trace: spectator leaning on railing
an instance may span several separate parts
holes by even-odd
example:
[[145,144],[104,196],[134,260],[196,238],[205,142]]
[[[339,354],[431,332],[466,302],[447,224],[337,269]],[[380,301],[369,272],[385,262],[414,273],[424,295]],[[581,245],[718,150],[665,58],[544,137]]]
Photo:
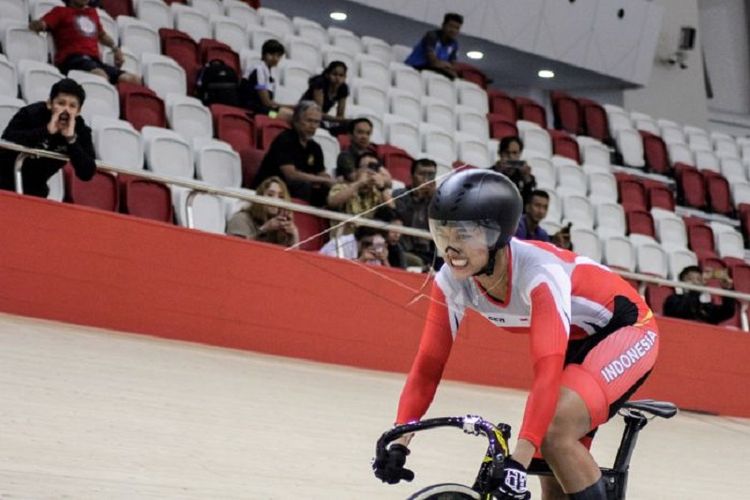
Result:
[[[65,6],[54,7],[39,20],[34,20],[29,23],[29,29],[36,32],[49,31],[54,39],[56,51],[55,64],[65,75],[71,70],[79,70],[93,73],[108,79],[113,85],[119,82],[140,83],[140,77],[120,69],[124,61],[123,53],[112,38],[107,35],[102,26],[96,8],[89,6],[89,0],[68,0]],[[102,62],[99,50],[99,43],[111,48],[114,52],[114,66]]]
[[[731,318],[735,314],[736,301],[729,297],[722,297],[721,306],[711,303],[711,296],[694,290],[685,290],[680,293],[675,293],[665,300],[663,311],[665,316],[697,321],[713,324],[718,324]],[[722,288],[732,289],[733,283],[725,269],[707,269],[703,271],[697,266],[688,266],[681,271],[678,280],[700,286],[705,286],[708,279],[714,278],[719,280]]]
[[[241,237],[246,239],[276,244],[288,247],[296,244],[299,240],[298,229],[293,220],[293,215],[290,211],[273,206],[256,203],[251,203],[232,216],[227,225],[226,234]],[[273,176],[264,180],[257,189],[255,194],[290,201],[289,193],[286,185],[279,177]]]
[[431,70],[444,75],[452,80],[458,76],[454,64],[458,51],[457,37],[463,23],[463,17],[456,13],[446,13],[440,30],[428,31],[416,45],[404,63],[420,70]]
[[[74,81],[66,78],[57,82],[51,87],[49,100],[28,105],[19,110],[12,118],[2,135],[4,140],[28,147],[60,153],[68,156],[77,176],[83,180],[89,180],[94,176],[96,169],[94,148],[90,129],[79,114],[85,98],[85,93],[82,87]],[[26,159],[22,171],[23,193],[45,198],[49,192],[47,181],[66,163],[63,161],[46,158]],[[8,150],[0,150],[0,189],[15,190],[14,166],[18,153]]]

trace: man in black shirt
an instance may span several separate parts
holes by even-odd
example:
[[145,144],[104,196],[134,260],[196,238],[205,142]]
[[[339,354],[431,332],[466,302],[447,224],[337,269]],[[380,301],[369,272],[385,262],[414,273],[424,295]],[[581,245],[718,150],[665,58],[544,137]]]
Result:
[[[79,114],[85,98],[85,93],[82,87],[73,80],[65,78],[55,83],[51,88],[49,101],[29,104],[18,111],[12,118],[2,135],[2,139],[27,147],[41,149],[68,155],[77,177],[85,181],[91,180],[96,170],[94,149],[90,129]],[[47,197],[49,190],[47,184],[48,179],[64,166],[65,162],[47,158],[28,159],[24,163],[22,170],[22,181],[24,194],[40,197]],[[14,166],[18,153],[5,149],[0,149],[0,189],[15,191]]]
[[[731,318],[735,314],[736,300],[723,296],[721,305],[716,305],[709,301],[705,302],[701,301],[701,292],[687,290],[680,294],[673,294],[665,300],[663,311],[665,316],[697,321],[713,324],[718,324]],[[732,282],[725,269],[707,270],[704,274],[698,266],[689,266],[680,271],[679,280],[697,285],[705,286],[706,279],[715,278],[720,280],[722,288],[732,289]]]
[[287,184],[292,197],[303,199],[315,206],[325,206],[327,199],[327,195],[331,185],[335,182],[325,171],[322,148],[312,138],[321,122],[322,114],[318,105],[312,101],[301,101],[294,109],[292,128],[281,132],[273,141],[252,183],[254,189],[265,179],[272,176],[281,176]]
[[[395,190],[392,195],[395,200],[395,209],[404,225],[420,229],[429,230],[428,221],[428,207],[435,192],[435,179],[437,171],[437,164],[431,159],[423,158],[415,160],[412,164],[411,169],[412,184],[408,187]],[[402,236],[401,243],[406,252],[408,266],[432,266],[435,259],[435,253],[434,244],[431,239],[425,239],[408,236]],[[440,261],[436,260],[435,269],[439,268]]]

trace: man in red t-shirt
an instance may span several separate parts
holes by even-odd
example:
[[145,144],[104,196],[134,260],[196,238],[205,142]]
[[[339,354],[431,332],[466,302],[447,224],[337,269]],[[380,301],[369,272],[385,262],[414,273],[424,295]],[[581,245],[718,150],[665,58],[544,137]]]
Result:
[[[65,74],[74,69],[91,72],[108,79],[113,85],[119,82],[141,83],[140,78],[134,74],[128,73],[120,69],[124,61],[122,52],[111,37],[107,35],[102,26],[96,9],[88,6],[89,0],[68,0],[67,6],[59,6],[52,9],[39,20],[30,21],[29,29],[36,32],[49,31],[52,35],[56,46],[55,65]],[[115,66],[105,64],[100,59],[98,42],[114,50]]]

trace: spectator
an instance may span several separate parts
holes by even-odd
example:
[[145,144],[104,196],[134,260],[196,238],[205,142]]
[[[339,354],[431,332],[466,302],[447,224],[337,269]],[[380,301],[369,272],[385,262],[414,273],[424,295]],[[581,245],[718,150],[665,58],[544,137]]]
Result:
[[[348,233],[331,239],[320,249],[319,253],[334,257],[339,257],[351,260],[357,259],[359,253],[357,240],[354,233]],[[385,240],[388,251],[388,260],[391,267],[406,268],[407,264],[405,252],[400,241],[401,234],[395,231],[388,231],[385,236]],[[377,220],[394,225],[404,225],[395,210],[391,207],[384,205],[376,210],[373,217]]]
[[292,113],[292,106],[279,104],[274,99],[276,84],[272,74],[272,68],[276,67],[285,54],[285,48],[280,42],[274,39],[269,39],[262,44],[261,55],[261,60],[250,72],[247,78],[243,78],[240,87],[241,101],[245,107],[255,113],[290,120]]
[[521,157],[523,150],[523,142],[519,137],[513,136],[509,136],[501,139],[498,150],[498,160],[492,168],[496,171],[505,175],[517,185],[525,204],[530,200],[531,193],[536,189],[536,182],[534,177],[531,173],[531,167]]
[[[74,80],[66,78],[57,82],[51,87],[49,100],[28,105],[19,110],[10,121],[2,135],[2,139],[32,148],[36,148],[68,155],[77,177],[85,181],[91,180],[96,170],[94,149],[90,129],[79,114],[85,99],[84,89]],[[65,161],[43,158],[30,159],[25,160],[22,172],[23,190],[25,194],[41,197],[47,197],[49,190],[46,181],[65,165]],[[18,153],[8,150],[0,150],[0,189],[15,190],[14,165]]]
[[[388,260],[391,267],[406,269],[408,266],[406,257],[406,253],[401,242],[401,233],[394,231],[387,231],[385,238],[388,254]],[[393,225],[403,226],[403,222],[398,215],[394,208],[385,205],[375,210],[374,219]]]
[[[227,234],[253,240],[276,244],[288,247],[296,244],[299,240],[298,230],[293,220],[292,214],[287,210],[272,206],[253,203],[247,206],[232,216],[227,225]],[[273,176],[266,179],[257,187],[256,194],[290,201],[289,193],[286,185],[279,177]]]
[[358,246],[357,260],[363,264],[377,265],[390,267],[388,256],[388,249],[385,238],[382,231],[372,228],[364,226],[358,226],[354,233]]
[[[394,190],[393,195],[396,212],[406,226],[422,229],[429,230],[428,221],[428,207],[435,191],[435,179],[437,171],[437,164],[432,160],[423,158],[413,161],[411,168],[411,174],[412,180],[411,185],[405,188]],[[424,267],[432,264],[435,257],[434,244],[431,240],[408,236],[402,236],[401,241],[406,252],[407,263],[410,267],[415,266]]]
[[255,188],[268,177],[279,176],[286,182],[292,197],[300,198],[318,207],[326,205],[329,188],[335,182],[325,171],[322,148],[312,138],[321,121],[321,110],[315,102],[302,100],[294,109],[292,120],[292,128],[281,132],[274,140],[262,161],[258,172],[253,181],[252,187]]
[[[303,100],[311,100],[316,102],[324,114],[323,119],[323,126],[336,135],[346,131],[346,120],[345,115],[347,99],[349,95],[349,89],[346,83],[347,67],[343,61],[332,61],[324,70],[322,74],[309,78],[308,88],[301,98]],[[331,115],[327,113],[336,105],[336,115]]]
[[362,214],[366,217],[373,217],[371,209],[391,199],[390,193],[386,183],[387,179],[379,173],[381,167],[379,158],[372,151],[367,151],[360,155],[357,161],[357,169],[353,171],[337,168],[336,176],[343,179],[332,187],[328,195],[328,206],[333,209],[353,215]]
[[[350,144],[348,148],[340,152],[337,158],[337,171],[347,171],[354,170],[357,164],[357,160],[362,153],[369,152],[377,153],[374,146],[370,141],[373,129],[373,125],[369,118],[355,118],[349,122],[349,126]],[[392,177],[389,171],[381,164],[378,173],[387,179],[386,185],[390,188],[392,183]]]
[[530,193],[529,199],[525,204],[524,209],[524,213],[520,219],[515,237],[524,240],[535,240],[539,241],[550,242],[563,249],[572,250],[572,246],[570,236],[571,223],[561,229],[557,232],[550,236],[540,225],[541,221],[546,217],[549,206],[549,197],[548,193],[542,190],[535,190]]
[[[104,31],[96,8],[89,6],[89,0],[68,0],[65,6],[55,6],[39,20],[34,20],[29,23],[29,29],[36,32],[49,31],[52,35],[56,47],[55,64],[65,75],[71,70],[79,70],[93,73],[107,79],[112,84],[123,82],[141,84],[139,76],[124,71],[120,69],[124,62],[123,53],[112,38]],[[114,53],[114,66],[103,63],[100,56],[99,43],[112,49]]]
[[[711,303],[711,296],[694,290],[683,290],[682,293],[676,293],[668,297],[665,301],[663,311],[665,316],[703,322],[711,324],[718,324],[731,318],[735,314],[736,301],[729,297],[722,297],[721,306]],[[721,287],[725,289],[732,289],[733,283],[725,269],[706,269],[703,273],[698,266],[688,266],[679,273],[679,280],[688,283],[701,286],[706,286],[706,280],[713,278],[720,280]]]
[[457,71],[454,65],[458,51],[457,37],[463,23],[463,17],[456,13],[447,13],[444,17],[441,29],[427,32],[414,48],[404,63],[420,70],[431,70],[444,75],[452,80],[457,77]]

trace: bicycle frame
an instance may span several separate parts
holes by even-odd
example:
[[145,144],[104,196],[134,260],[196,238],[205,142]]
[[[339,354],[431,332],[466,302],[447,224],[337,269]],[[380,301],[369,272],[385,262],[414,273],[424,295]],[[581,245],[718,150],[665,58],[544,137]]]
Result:
[[[481,465],[472,489],[483,498],[494,490],[502,476],[504,459],[510,454],[507,443],[510,438],[510,425],[501,423],[496,426],[478,416],[468,415],[464,417],[445,417],[429,419],[396,426],[382,435],[376,444],[376,457],[385,457],[387,445],[394,440],[406,434],[434,428],[447,426],[461,428],[467,433],[476,435],[483,434],[489,442],[486,455]],[[625,496],[630,462],[640,430],[646,426],[650,418],[645,414],[649,414],[653,417],[671,418],[677,413],[677,408],[672,403],[648,400],[626,402],[618,413],[625,419],[625,427],[612,468],[600,468],[606,484],[608,500],[623,500]],[[535,459],[527,471],[532,475],[548,476],[554,474],[546,463]]]

